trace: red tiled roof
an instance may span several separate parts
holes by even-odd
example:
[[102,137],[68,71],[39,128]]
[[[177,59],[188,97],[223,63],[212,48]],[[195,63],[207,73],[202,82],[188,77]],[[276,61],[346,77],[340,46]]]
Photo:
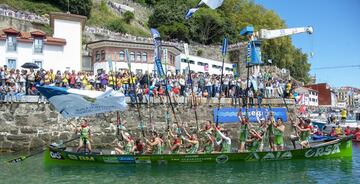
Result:
[[10,27],[10,28],[3,29],[2,31],[5,33],[19,34],[19,31],[15,29]]
[[37,30],[38,31],[34,31],[30,32],[31,35],[36,36],[44,36],[47,34],[45,32]]
[[61,38],[56,38],[48,36],[46,36],[46,33],[38,30],[30,32],[20,32],[13,28],[7,28],[5,29],[0,30],[0,40],[5,40],[6,38],[6,34],[18,34],[18,38],[17,40],[21,42],[32,42],[33,40],[33,36],[44,36],[44,42],[45,44],[54,45],[64,45],[66,44],[66,40]]
[[64,45],[66,44],[66,40],[61,38],[47,37],[46,38],[46,43],[58,45]]

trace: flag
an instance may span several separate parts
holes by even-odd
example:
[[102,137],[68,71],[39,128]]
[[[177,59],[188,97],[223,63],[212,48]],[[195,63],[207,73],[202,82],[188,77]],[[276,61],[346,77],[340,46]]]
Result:
[[161,62],[161,51],[160,47],[161,45],[160,34],[157,29],[151,28],[151,32],[153,39],[155,49],[154,51],[155,59],[155,63],[156,67],[159,77],[163,77],[164,75],[164,71]]
[[190,8],[185,16],[185,20],[186,20],[190,19],[193,14],[198,10],[200,9],[198,8],[191,8],[191,10]]
[[247,47],[247,51],[246,62],[248,65],[251,61],[251,41],[249,41]]
[[128,66],[129,72],[131,72],[131,65],[130,58],[129,54],[128,49],[125,49],[125,55]]
[[228,42],[227,38],[225,37],[224,37],[222,49],[222,55],[225,56],[227,52]]
[[185,20],[186,20],[190,19],[193,14],[199,9],[202,4],[205,4],[212,9],[215,9],[221,6],[222,5],[224,0],[201,0],[199,4],[194,8],[189,9],[185,16]]
[[201,0],[201,2],[202,2],[212,9],[215,9],[221,6],[222,5],[224,0]]
[[61,115],[65,118],[77,117],[81,117],[93,115],[100,113],[110,112],[115,111],[123,111],[126,109],[127,105],[125,101],[125,96],[121,93],[116,91],[111,88],[107,88],[105,92],[87,90],[71,89],[53,86],[37,86],[38,91],[48,99],[49,101]]

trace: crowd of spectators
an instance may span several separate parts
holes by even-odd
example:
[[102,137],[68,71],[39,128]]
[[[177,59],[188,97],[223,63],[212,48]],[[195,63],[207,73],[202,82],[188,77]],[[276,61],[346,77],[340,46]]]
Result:
[[6,7],[1,7],[0,5],[0,15],[14,18],[22,20],[44,24],[49,24],[49,20],[47,16],[46,15],[42,16],[37,15],[33,13],[21,11],[15,11]]
[[221,95],[222,98],[232,98],[235,104],[240,98],[244,106],[247,102],[253,107],[256,100],[259,106],[263,98],[293,98],[292,93],[295,86],[292,81],[286,81],[273,76],[267,72],[261,72],[256,75],[251,75],[248,84],[246,79],[242,79],[229,75],[224,75],[221,83],[221,79],[219,75],[210,75],[206,73],[192,73],[191,76],[168,72],[168,80],[162,79],[150,73],[140,73],[134,74],[124,70],[113,72],[100,71],[96,73],[91,72],[61,71],[37,69],[39,70],[27,69],[20,70],[18,69],[9,69],[6,65],[0,68],[0,77],[1,81],[0,94],[0,100],[7,102],[20,101],[24,95],[40,95],[36,89],[36,85],[51,85],[88,90],[105,90],[107,86],[118,90],[128,96],[134,101],[145,102],[153,97],[162,100],[166,94],[164,89],[168,89],[170,95],[176,102],[180,96],[190,97],[192,93],[195,97],[212,98],[217,98]]

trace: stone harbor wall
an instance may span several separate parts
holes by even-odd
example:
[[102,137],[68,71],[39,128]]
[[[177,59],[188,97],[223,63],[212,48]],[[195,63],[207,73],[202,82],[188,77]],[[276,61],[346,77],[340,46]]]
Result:
[[[0,152],[12,152],[39,149],[53,142],[65,141],[75,137],[74,127],[70,123],[79,125],[82,119],[70,119],[66,120],[61,117],[50,104],[28,103],[23,103],[3,104],[0,105]],[[94,139],[93,148],[107,148],[115,146],[111,143],[116,139],[116,121],[117,123],[116,113],[106,113],[91,117],[86,118],[89,122],[92,131],[94,135]],[[167,126],[165,119],[165,105],[158,103],[154,103],[148,108],[147,104],[142,104],[140,109],[142,119],[146,126],[144,129],[148,136],[152,124],[158,132],[164,132]],[[141,138],[141,130],[139,127],[139,121],[137,109],[134,105],[129,104],[127,111],[120,113],[121,120],[127,122],[126,126],[130,133]],[[188,125],[190,129],[196,129],[195,115],[194,110],[189,108],[188,104],[180,104],[175,105],[176,113],[183,123]],[[198,122],[201,127],[207,120],[213,120],[213,108],[217,107],[215,100],[207,102],[204,100],[197,108]],[[231,130],[232,138],[236,144],[238,137],[238,124],[234,123],[224,125],[226,128]],[[273,107],[281,105],[283,101],[279,99],[268,102],[265,101],[264,104],[272,103]],[[229,104],[229,99],[223,99],[221,107],[235,107]],[[74,141],[67,144],[69,146],[76,146],[79,141]],[[294,107],[290,100],[287,102],[291,112]],[[152,122],[150,125],[150,113]],[[289,122],[286,127],[289,129]]]

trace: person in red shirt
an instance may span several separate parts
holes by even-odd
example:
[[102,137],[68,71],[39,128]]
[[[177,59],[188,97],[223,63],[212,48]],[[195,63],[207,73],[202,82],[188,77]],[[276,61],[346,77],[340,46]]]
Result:
[[142,139],[137,139],[135,142],[135,144],[133,148],[132,152],[136,154],[142,154],[144,153],[144,149],[145,145],[141,140]]
[[332,127],[331,132],[329,133],[331,137],[337,137],[336,130],[335,132],[335,127]]
[[351,131],[349,126],[348,125],[344,131],[345,135],[348,136],[351,134]]

